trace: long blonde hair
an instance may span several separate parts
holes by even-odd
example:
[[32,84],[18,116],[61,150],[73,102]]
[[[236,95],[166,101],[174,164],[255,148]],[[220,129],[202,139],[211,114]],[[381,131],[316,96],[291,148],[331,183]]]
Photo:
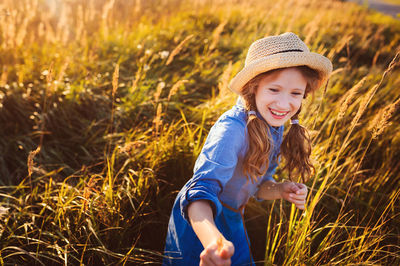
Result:
[[[250,115],[247,122],[247,126],[249,138],[249,147],[243,162],[243,172],[245,176],[253,182],[258,180],[258,178],[264,175],[268,169],[269,163],[269,157],[274,145],[275,145],[271,137],[268,124],[264,120],[260,119],[255,115]],[[280,153],[285,161],[284,169],[288,170],[290,179],[294,173],[300,176],[304,182],[306,177],[310,176],[314,168],[310,160],[311,148],[311,141],[306,128],[296,124],[291,126],[282,143]],[[281,68],[259,74],[245,84],[242,88],[240,92],[245,102],[247,111],[253,110],[257,110],[255,99],[256,90],[261,79],[283,69]],[[298,69],[306,80],[307,84],[304,98],[311,92],[317,89],[317,86],[320,76],[318,72],[306,66],[297,66],[296,69]],[[301,108],[299,110],[291,119],[298,119]]]

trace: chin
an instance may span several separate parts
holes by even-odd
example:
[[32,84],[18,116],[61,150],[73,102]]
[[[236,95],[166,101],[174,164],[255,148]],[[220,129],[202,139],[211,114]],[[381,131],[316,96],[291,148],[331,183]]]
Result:
[[287,118],[281,119],[283,120],[278,120],[273,118],[267,117],[267,119],[264,118],[265,120],[270,126],[279,127],[285,124],[289,119]]

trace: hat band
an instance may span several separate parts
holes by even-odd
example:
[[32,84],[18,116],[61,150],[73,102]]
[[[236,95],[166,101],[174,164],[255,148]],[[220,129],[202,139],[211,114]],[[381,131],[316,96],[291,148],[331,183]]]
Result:
[[280,51],[270,54],[271,55],[278,54],[279,53],[294,52],[303,52],[303,50],[297,49],[293,49],[289,50]]

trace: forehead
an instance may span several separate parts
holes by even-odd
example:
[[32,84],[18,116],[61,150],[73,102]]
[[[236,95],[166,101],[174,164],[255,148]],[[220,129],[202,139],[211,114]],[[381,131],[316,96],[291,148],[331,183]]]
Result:
[[307,85],[307,81],[306,79],[301,72],[301,71],[295,68],[287,68],[280,70],[274,71],[271,73],[266,73],[261,79],[259,83],[259,87],[270,85],[274,85],[290,89],[296,88],[301,89],[305,89]]

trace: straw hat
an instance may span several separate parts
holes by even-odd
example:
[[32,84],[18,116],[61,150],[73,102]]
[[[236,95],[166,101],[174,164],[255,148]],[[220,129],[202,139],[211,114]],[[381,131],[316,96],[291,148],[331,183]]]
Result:
[[275,69],[289,67],[305,65],[319,72],[321,77],[318,84],[318,88],[327,81],[332,71],[332,64],[330,60],[324,56],[316,53],[310,52],[308,48],[305,44],[296,34],[289,32],[280,35],[267,37],[257,40],[251,44],[247,54],[244,67],[230,82],[229,87],[232,91],[239,94],[240,89],[250,80],[257,75],[264,72]]

